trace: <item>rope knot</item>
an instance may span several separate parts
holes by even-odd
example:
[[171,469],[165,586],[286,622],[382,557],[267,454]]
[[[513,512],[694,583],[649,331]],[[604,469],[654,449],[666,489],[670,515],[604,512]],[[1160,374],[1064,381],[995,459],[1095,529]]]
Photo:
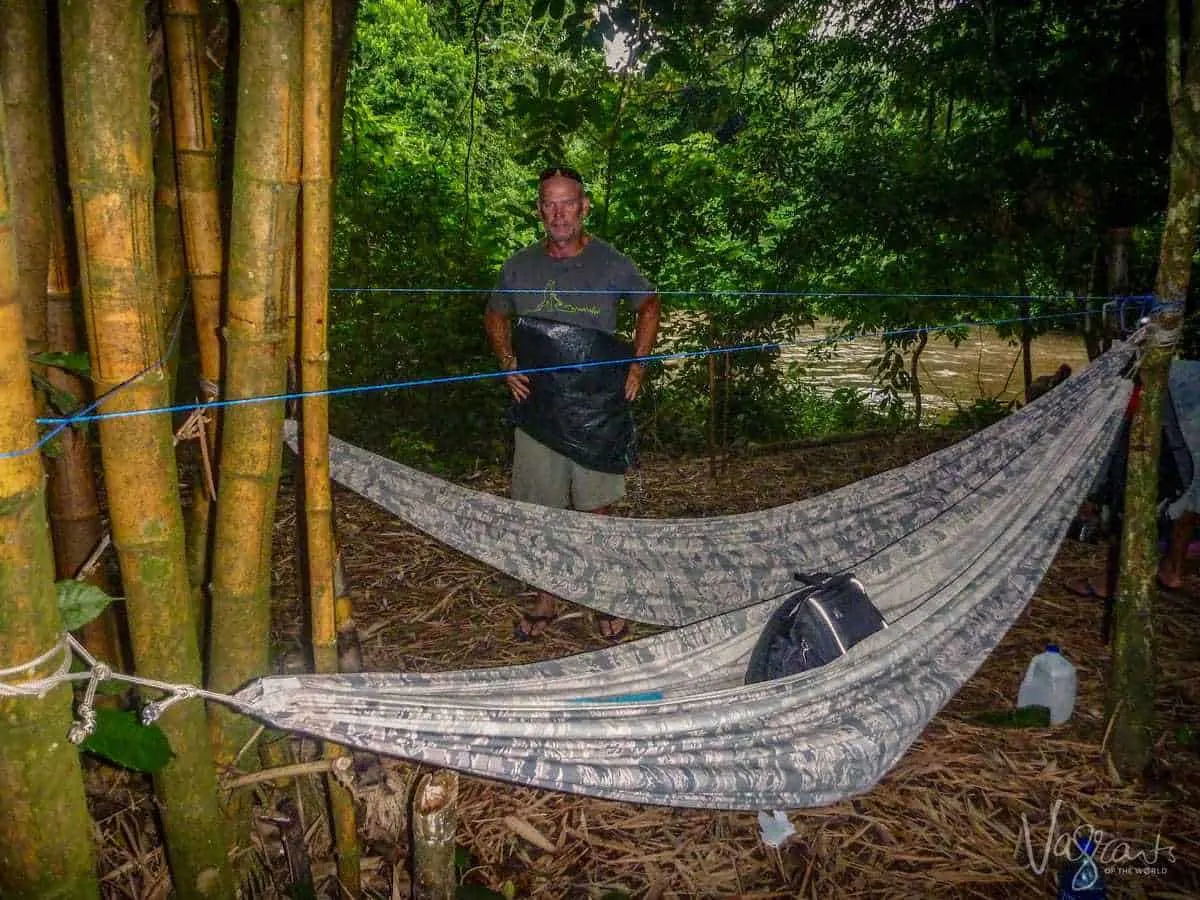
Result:
[[112,675],[112,669],[108,664],[101,662],[97,662],[92,668],[92,678],[96,681],[101,681],[108,680]]
[[164,711],[164,705],[158,702],[149,702],[142,707],[139,717],[143,725],[148,725],[152,724],[161,716]]
[[94,710],[89,706],[81,704],[78,710],[78,718],[72,725],[68,733],[68,741],[74,745],[79,745],[95,732],[96,724],[96,718]]

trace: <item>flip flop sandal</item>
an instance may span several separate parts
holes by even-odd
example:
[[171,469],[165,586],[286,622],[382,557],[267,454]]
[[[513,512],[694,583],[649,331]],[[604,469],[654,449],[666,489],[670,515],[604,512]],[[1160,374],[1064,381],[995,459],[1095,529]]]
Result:
[[1081,580],[1077,579],[1073,581],[1064,582],[1062,586],[1068,592],[1076,596],[1086,598],[1104,600],[1108,599],[1106,594],[1097,589],[1093,583],[1088,579]]
[[[519,642],[527,642],[542,637],[551,624],[559,618],[557,614],[541,614],[523,613],[521,619],[513,627],[513,639]],[[543,626],[535,632],[534,630],[539,625]]]
[[[615,644],[621,642],[629,633],[629,625],[628,620],[621,620],[616,617],[605,614],[597,614],[597,632],[602,639],[611,644]],[[617,630],[606,633],[600,626],[604,623],[611,623],[620,621],[621,625]]]

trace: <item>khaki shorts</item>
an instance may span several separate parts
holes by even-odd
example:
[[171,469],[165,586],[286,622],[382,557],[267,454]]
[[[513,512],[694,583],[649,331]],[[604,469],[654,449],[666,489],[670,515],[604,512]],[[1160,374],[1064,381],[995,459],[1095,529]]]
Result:
[[582,467],[565,456],[540,443],[518,428],[515,432],[515,447],[512,476],[511,495],[513,499],[554,508],[571,508],[581,511],[591,511],[610,505],[625,495],[625,475],[600,472]]

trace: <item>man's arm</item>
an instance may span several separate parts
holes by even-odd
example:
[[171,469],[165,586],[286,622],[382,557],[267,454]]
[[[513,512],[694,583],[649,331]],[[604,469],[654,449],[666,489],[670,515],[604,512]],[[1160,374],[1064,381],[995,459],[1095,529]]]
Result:
[[[657,294],[651,294],[644,298],[637,311],[633,342],[635,356],[642,357],[650,355],[653,349],[659,327],[661,312],[661,301]],[[645,363],[635,363],[630,366],[625,385],[625,398],[632,403],[640,392],[645,373]]]
[[[498,312],[489,308],[485,312],[484,320],[485,330],[493,350],[500,361],[501,368],[508,370],[518,369],[518,365],[513,349],[510,316],[506,313]],[[528,398],[530,392],[528,376],[520,374],[510,374],[505,380],[515,400],[520,402]]]

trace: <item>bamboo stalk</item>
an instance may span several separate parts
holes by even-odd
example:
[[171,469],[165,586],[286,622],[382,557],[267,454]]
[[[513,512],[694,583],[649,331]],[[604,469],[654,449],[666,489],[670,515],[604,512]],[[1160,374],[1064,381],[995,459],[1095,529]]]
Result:
[[422,777],[416,788],[411,819],[413,831],[413,900],[453,900],[457,885],[454,866],[455,857],[458,804],[458,774],[446,769]]
[[[329,0],[306,0],[305,15],[303,226],[301,352],[301,389],[306,393],[324,391],[328,386],[327,307],[330,248],[331,191],[328,108],[331,59],[331,9]],[[318,672],[337,671],[333,558],[332,501],[328,459],[328,399],[326,395],[306,396],[301,404],[304,477],[304,496],[310,601],[315,665]]]
[[[330,120],[333,32],[332,0],[306,0],[304,9],[302,226],[300,356],[300,385],[303,393],[322,392],[328,387],[327,326],[332,194]],[[331,488],[328,461],[328,396],[319,393],[304,398],[301,405],[307,564],[314,661],[316,672],[337,672],[338,654]],[[341,886],[354,898],[361,893],[360,852],[353,795],[331,775],[325,781],[329,796]],[[329,758],[343,754],[341,747],[327,743],[324,751]]]
[[[164,25],[170,103],[184,247],[199,354],[200,376],[199,395],[205,402],[217,399],[222,365],[220,326],[224,248],[220,207],[219,161],[211,114],[210,81],[200,0],[165,0]],[[189,577],[194,588],[200,591],[207,579],[213,500],[206,486],[198,482],[194,488],[187,532]],[[208,447],[217,447],[219,417],[214,409],[206,426]]]
[[[109,0],[101,4],[78,0],[64,0],[60,7],[67,150],[93,383],[98,394],[129,383],[105,402],[106,413],[165,407],[169,403],[155,268],[152,198],[151,136],[148,103],[131,103],[130,98],[149,98],[143,3],[138,0]],[[184,554],[183,524],[177,486],[171,423],[166,416],[136,416],[102,420],[99,427],[113,540],[120,565],[136,668],[143,675],[178,683],[198,684],[202,675]],[[233,896],[233,883],[203,707],[195,702],[173,706],[159,721],[175,757],[154,779],[175,893],[180,898]]]
[[[0,697],[0,816],[5,826],[0,851],[0,895],[14,898],[99,898],[92,834],[77,751],[64,738],[70,727],[71,690],[64,684],[43,697]],[[0,669],[23,665],[53,648],[61,627],[53,583],[53,568],[39,453],[0,458]],[[4,91],[0,84],[0,453],[19,451],[36,443],[35,409],[25,345],[13,223],[9,202]],[[29,677],[45,677],[58,661],[53,659],[42,670],[29,672]]]
[[[105,536],[87,430],[71,426],[57,435],[58,453],[47,458],[48,482],[48,506],[54,545],[57,579],[77,578]],[[78,299],[78,281],[74,263],[74,251],[66,225],[64,204],[56,181],[53,186],[50,213],[50,248],[47,293],[47,346],[50,351],[69,352],[80,350],[75,311]],[[81,629],[81,638],[92,655],[122,669],[129,663],[122,646],[117,610],[112,605]],[[81,407],[90,394],[83,380],[61,368],[48,367],[46,378],[56,389],[74,398]],[[92,566],[84,579],[111,594],[114,589],[103,566]]]
[[[53,168],[49,75],[48,36],[45,4],[39,0],[11,0],[0,4],[0,83],[7,108],[5,139],[10,160],[9,191],[13,219],[20,224],[15,236],[18,300],[22,308],[26,342],[30,354],[46,350],[46,290],[49,259],[49,213]],[[45,406],[38,397],[38,408]],[[44,367],[35,366],[40,374]]]
[[[184,302],[187,288],[178,188],[176,174],[173,130],[168,115],[162,121],[159,128],[155,162],[155,239],[157,271],[162,321],[167,338]],[[169,349],[168,378],[168,396],[175,398],[179,356],[179,347],[177,343]],[[170,102],[169,95],[164,100],[169,110]]]
[[[227,359],[226,397],[236,399],[283,393],[285,382],[283,316],[295,246],[300,153],[300,111],[301,15],[298,1],[245,0],[241,7],[237,125],[226,337]],[[234,406],[226,411],[222,427],[211,602],[210,688],[229,693],[248,680],[267,672],[270,660],[270,565],[274,513],[281,461],[283,404],[275,402]],[[254,724],[225,710],[213,709],[209,718],[219,763],[230,765],[254,732]]]
[[221,222],[217,148],[213,131],[208,68],[200,0],[165,0],[164,17],[170,103],[184,247],[196,326],[201,376],[209,384],[201,386],[204,399],[214,399],[221,372],[220,313],[224,245]]

